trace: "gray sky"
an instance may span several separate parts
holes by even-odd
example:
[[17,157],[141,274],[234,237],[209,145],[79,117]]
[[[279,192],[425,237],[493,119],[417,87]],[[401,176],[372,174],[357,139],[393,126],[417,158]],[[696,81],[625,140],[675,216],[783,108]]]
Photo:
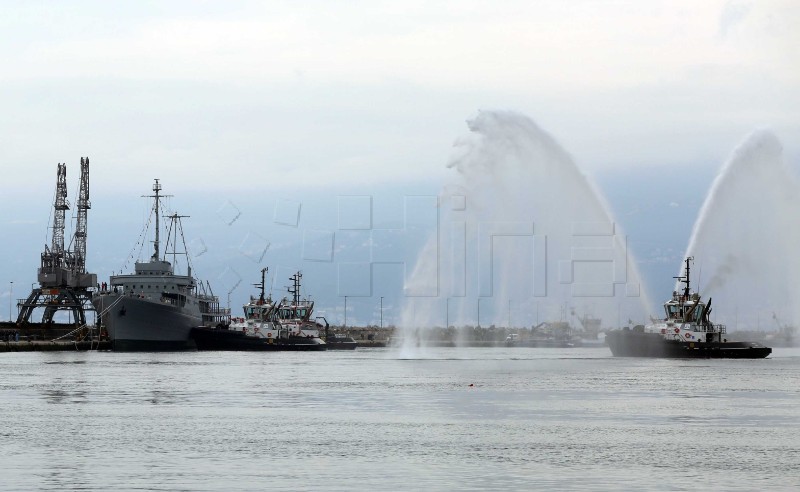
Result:
[[[800,5],[793,1],[524,1],[172,2],[3,2],[0,6],[0,193],[8,203],[0,209],[0,225],[35,222],[31,228],[11,230],[28,235],[36,229],[34,244],[44,243],[57,162],[67,162],[70,201],[76,188],[80,156],[91,156],[93,208],[90,222],[96,249],[104,234],[118,235],[123,248],[138,235],[144,204],[122,209],[120,197],[133,199],[147,192],[156,176],[180,202],[180,211],[197,216],[200,208],[191,203],[213,197],[204,212],[243,194],[298,200],[298,193],[319,193],[333,200],[340,193],[367,193],[390,186],[430,193],[453,172],[445,168],[455,139],[466,132],[465,121],[481,109],[506,109],[524,113],[557,139],[585,172],[596,176],[666,166],[718,168],[744,136],[758,127],[770,127],[782,142],[789,163],[798,163],[800,124]],[[0,268],[1,278],[33,277],[38,252]],[[111,219],[125,217],[125,234]],[[102,268],[120,268],[113,257]],[[686,215],[687,230],[696,216]]]
[[734,2],[722,1],[568,1],[522,1],[386,2],[4,2],[0,19],[0,86],[3,177],[0,190],[35,184],[59,161],[77,162],[80,155],[90,155],[97,167],[93,182],[100,186],[141,188],[137,176],[160,178],[180,187],[243,189],[265,181],[330,186],[343,182],[413,181],[442,177],[451,143],[477,109],[509,109],[525,113],[555,136],[589,173],[612,166],[710,162],[716,167],[743,135],[760,126],[772,127],[783,140],[788,155],[798,155],[796,136],[800,130],[799,5],[792,1]]

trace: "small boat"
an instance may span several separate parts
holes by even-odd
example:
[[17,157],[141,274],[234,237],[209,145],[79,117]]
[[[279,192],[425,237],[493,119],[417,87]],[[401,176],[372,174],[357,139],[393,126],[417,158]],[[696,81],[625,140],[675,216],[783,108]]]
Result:
[[343,334],[336,333],[332,333],[326,336],[326,343],[328,350],[353,350],[358,347],[358,343],[351,337]]
[[[358,343],[351,337],[344,334],[330,332],[329,325],[325,317],[321,317],[316,317],[316,319],[320,319],[324,322],[325,338],[325,342],[328,350],[353,350],[358,347]],[[318,323],[317,322],[317,326],[323,326]]]
[[302,276],[299,272],[293,277],[295,294],[291,303],[285,299],[275,304],[270,297],[265,297],[265,278],[268,268],[263,268],[261,274],[260,293],[258,298],[252,298],[244,307],[245,317],[232,318],[230,325],[212,328],[200,327],[192,329],[192,335],[198,350],[239,351],[326,351],[327,345],[319,336],[318,326],[308,320],[313,311],[313,301],[299,300],[299,280]]
[[690,262],[694,257],[688,257],[685,261],[685,276],[675,278],[685,285],[682,293],[674,291],[671,299],[664,304],[666,317],[647,326],[641,325],[607,332],[606,341],[614,357],[707,358],[765,358],[771,354],[772,349],[756,342],[742,342],[728,340],[725,325],[712,323],[709,317],[711,310],[711,297],[707,303],[703,302],[698,292],[690,292]]

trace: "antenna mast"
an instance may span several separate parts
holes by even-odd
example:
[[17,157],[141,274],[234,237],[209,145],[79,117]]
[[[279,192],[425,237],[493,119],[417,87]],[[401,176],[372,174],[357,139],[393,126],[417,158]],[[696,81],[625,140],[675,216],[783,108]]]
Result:
[[290,279],[293,283],[293,287],[287,287],[287,291],[293,295],[293,304],[298,307],[300,299],[300,280],[302,277],[302,273],[300,272],[295,273]]
[[261,270],[261,280],[260,284],[255,284],[256,287],[259,287],[260,290],[259,305],[263,305],[265,302],[265,277],[267,270],[268,272],[268,267],[266,267]]
[[685,284],[684,293],[683,295],[685,299],[688,299],[690,294],[690,261],[694,261],[694,258],[690,256],[685,259],[685,276],[672,277]]
[[[183,239],[183,232],[181,219],[191,217],[187,215],[179,215],[177,212],[166,217],[170,220],[170,225],[168,231],[168,236],[166,241],[164,257],[166,258],[169,254],[173,254],[173,264],[177,264],[177,255],[179,254],[186,255],[187,259],[187,267],[188,265],[188,252],[185,247],[185,240],[184,243],[184,253],[178,253],[177,240],[179,233]],[[168,250],[170,246],[170,239],[172,242],[172,247],[173,251],[169,252]]]

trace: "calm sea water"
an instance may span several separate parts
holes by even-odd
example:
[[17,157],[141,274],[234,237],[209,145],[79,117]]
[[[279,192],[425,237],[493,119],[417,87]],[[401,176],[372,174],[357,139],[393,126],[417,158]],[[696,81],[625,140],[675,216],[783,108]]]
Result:
[[48,353],[0,354],[2,421],[0,425],[0,489],[5,490],[418,490],[566,489],[578,490],[798,490],[800,478],[800,349],[776,349],[769,360],[739,361],[614,359],[605,348],[547,349],[429,349],[421,359],[401,359],[389,349],[360,349],[354,352],[301,353]]

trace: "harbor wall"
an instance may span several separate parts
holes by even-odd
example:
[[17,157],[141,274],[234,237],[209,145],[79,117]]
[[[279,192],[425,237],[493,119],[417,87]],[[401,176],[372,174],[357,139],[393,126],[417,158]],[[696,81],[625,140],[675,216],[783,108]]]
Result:
[[111,350],[110,341],[35,341],[25,340],[27,341],[8,341],[0,342],[0,352],[41,352],[64,351]]

